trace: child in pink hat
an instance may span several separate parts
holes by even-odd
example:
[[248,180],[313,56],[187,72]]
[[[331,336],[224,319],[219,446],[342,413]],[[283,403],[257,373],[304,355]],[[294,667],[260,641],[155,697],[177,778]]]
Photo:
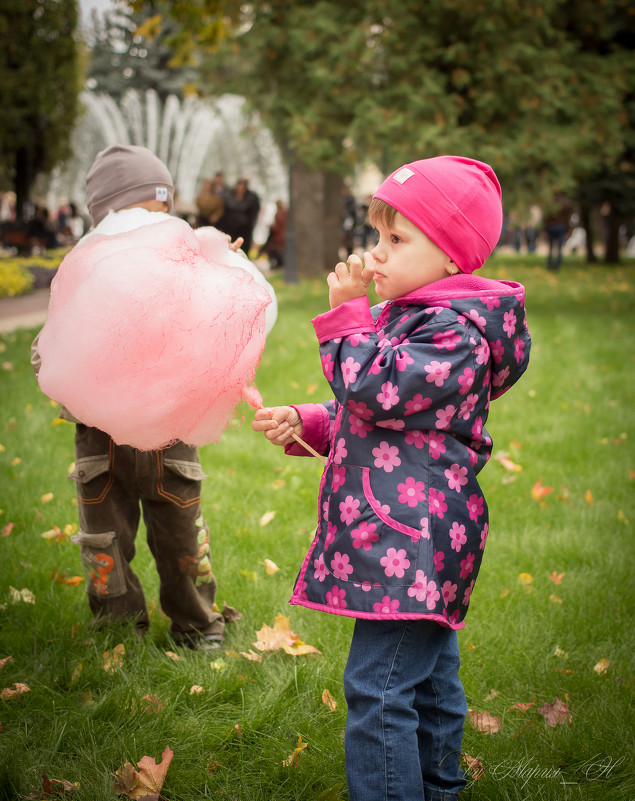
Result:
[[[492,441],[485,428],[490,404],[518,380],[528,365],[530,340],[525,321],[524,288],[516,282],[491,280],[474,275],[497,245],[502,223],[501,190],[491,166],[472,159],[443,155],[406,164],[384,180],[369,206],[369,220],[379,233],[378,243],[362,260],[353,254],[328,276],[330,310],[313,319],[324,373],[335,397],[325,403],[275,407],[256,412],[253,427],[294,456],[307,454],[292,438],[292,431],[328,458],[320,486],[319,517],[315,538],[300,570],[290,603],[356,619],[344,681],[348,710],[345,746],[350,801],[455,801],[465,782],[459,764],[467,704],[460,679],[457,630],[462,629],[489,532],[487,507],[477,476],[491,455]],[[382,303],[371,308],[367,294],[373,280]]]

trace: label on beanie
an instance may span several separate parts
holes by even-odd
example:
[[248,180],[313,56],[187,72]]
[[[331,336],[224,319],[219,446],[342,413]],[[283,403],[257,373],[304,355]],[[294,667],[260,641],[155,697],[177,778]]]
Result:
[[168,191],[166,187],[155,187],[155,198],[157,201],[168,202]]
[[407,167],[403,167],[393,176],[394,180],[395,180],[401,184],[406,183],[404,182],[416,173]]

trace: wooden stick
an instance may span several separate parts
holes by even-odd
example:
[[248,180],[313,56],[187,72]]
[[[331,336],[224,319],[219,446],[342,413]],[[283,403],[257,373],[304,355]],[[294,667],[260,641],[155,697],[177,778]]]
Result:
[[293,438],[297,442],[309,452],[314,456],[319,459],[322,463],[326,465],[327,461],[326,457],[320,454],[314,449],[292,430],[291,433]]

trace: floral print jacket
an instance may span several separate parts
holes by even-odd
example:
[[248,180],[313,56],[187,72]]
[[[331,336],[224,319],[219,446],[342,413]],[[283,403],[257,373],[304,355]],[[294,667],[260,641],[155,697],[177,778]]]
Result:
[[[476,476],[491,455],[492,441],[485,428],[490,402],[508,390],[528,367],[530,344],[524,309],[524,288],[517,283],[461,274],[430,284],[405,297],[370,308],[367,297],[350,301],[313,319],[324,373],[336,398],[324,404],[296,405],[303,422],[303,438],[319,452],[329,454],[319,491],[319,523],[315,537],[299,573],[290,603],[339,614],[370,619],[428,618],[455,629],[462,628],[488,535],[488,509]],[[298,444],[286,447],[289,454],[307,455]]]

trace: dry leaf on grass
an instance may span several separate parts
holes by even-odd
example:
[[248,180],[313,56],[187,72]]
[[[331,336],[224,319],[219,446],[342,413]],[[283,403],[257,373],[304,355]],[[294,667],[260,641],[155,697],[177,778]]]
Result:
[[609,667],[610,663],[609,659],[605,658],[601,658],[598,662],[594,667],[595,674],[601,675],[607,672]]
[[112,786],[116,794],[125,796],[136,801],[140,799],[158,799],[169,767],[173,756],[173,751],[167,746],[162,755],[161,762],[157,764],[153,757],[145,756],[139,761],[136,770],[131,763],[127,762],[114,774],[115,781]]
[[546,506],[545,500],[546,496],[554,491],[553,488],[546,486],[541,485],[543,480],[539,479],[532,488],[531,493],[531,497],[536,501],[542,506]]
[[305,644],[296,634],[291,631],[289,624],[289,618],[283,615],[278,615],[275,619],[274,628],[270,627],[266,624],[256,633],[259,639],[253,645],[259,650],[265,652],[281,649],[287,653],[294,656],[312,653],[320,653],[317,649],[312,646]]
[[468,712],[468,719],[473,728],[490,735],[498,732],[502,727],[502,722],[500,718],[492,715],[488,711],[477,712],[476,710],[470,709]]
[[44,769],[42,772],[42,788],[40,792],[31,793],[27,798],[31,800],[36,799],[39,801],[43,801],[53,796],[64,797],[69,793],[73,792],[80,789],[80,784],[64,780],[50,779]]
[[324,689],[322,696],[322,702],[327,706],[330,711],[335,711],[337,707],[337,703],[332,696],[328,689]]
[[108,651],[104,652],[102,656],[104,670],[110,673],[114,673],[122,666],[125,653],[125,647],[122,643],[115,646],[112,652]]
[[12,688],[3,688],[0,692],[0,700],[9,700],[31,691],[27,684],[21,683],[14,683]]
[[295,763],[297,767],[297,758],[301,751],[303,751],[308,745],[308,743],[303,741],[301,735],[297,742],[297,746],[292,753],[287,759],[282,762],[282,765],[288,767]]
[[476,781],[483,777],[484,771],[482,763],[479,758],[474,758],[462,752],[461,756],[461,760],[467,768],[472,774],[473,779]]
[[556,701],[553,705],[545,703],[537,710],[539,714],[544,716],[546,725],[554,727],[559,724],[572,723],[572,716],[568,706],[565,702],[556,697]]

